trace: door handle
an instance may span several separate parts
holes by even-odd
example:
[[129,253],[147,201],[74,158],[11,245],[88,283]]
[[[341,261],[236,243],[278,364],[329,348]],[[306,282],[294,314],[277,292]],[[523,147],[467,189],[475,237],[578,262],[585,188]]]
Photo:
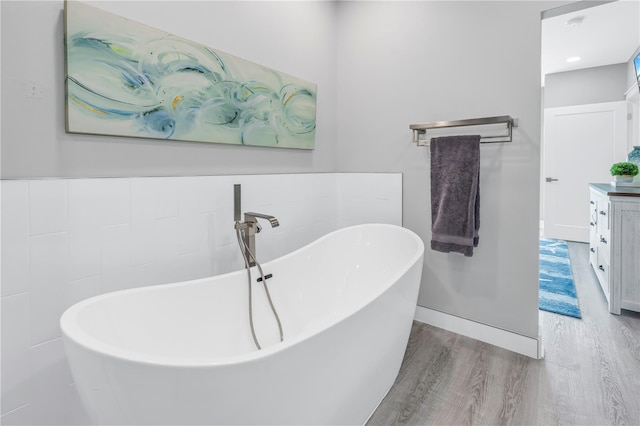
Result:
[[558,179],[549,177],[546,177],[546,182],[549,182],[558,181]]

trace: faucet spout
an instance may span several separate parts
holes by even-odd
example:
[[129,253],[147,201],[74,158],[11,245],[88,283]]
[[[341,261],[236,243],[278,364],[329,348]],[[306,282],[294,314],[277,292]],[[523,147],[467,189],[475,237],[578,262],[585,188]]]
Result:
[[257,218],[268,220],[272,228],[278,227],[279,223],[277,218],[273,216],[259,213],[250,212],[246,212],[245,214],[244,212],[245,222],[253,222],[257,223]]
[[269,221],[270,225],[274,228],[280,225],[277,218],[273,216],[259,213],[247,212],[244,215],[244,222],[236,222],[235,228],[241,233],[244,247],[249,266],[254,266],[257,264],[256,259],[256,254],[255,235],[260,232],[263,229],[257,219],[264,219]]

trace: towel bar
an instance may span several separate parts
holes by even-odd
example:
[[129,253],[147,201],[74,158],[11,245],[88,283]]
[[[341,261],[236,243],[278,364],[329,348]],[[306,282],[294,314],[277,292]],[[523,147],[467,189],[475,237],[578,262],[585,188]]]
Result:
[[427,138],[420,139],[419,135],[426,135],[428,129],[439,129],[455,127],[480,126],[502,124],[506,125],[507,134],[492,136],[481,134],[481,143],[512,142],[512,129],[517,126],[517,119],[510,116],[497,116],[491,117],[470,119],[434,122],[422,124],[413,124],[409,126],[413,133],[413,142],[415,142],[420,146],[428,146],[428,143],[420,143],[431,139]]

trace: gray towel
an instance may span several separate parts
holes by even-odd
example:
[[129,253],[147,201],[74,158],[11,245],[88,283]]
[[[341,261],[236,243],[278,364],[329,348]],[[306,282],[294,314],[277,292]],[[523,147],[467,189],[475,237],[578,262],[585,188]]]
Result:
[[477,247],[478,243],[479,215],[479,205],[480,135],[466,135],[434,138],[430,142],[431,160],[431,200],[432,234],[431,249],[443,252],[457,252],[469,257],[473,255],[473,247]]

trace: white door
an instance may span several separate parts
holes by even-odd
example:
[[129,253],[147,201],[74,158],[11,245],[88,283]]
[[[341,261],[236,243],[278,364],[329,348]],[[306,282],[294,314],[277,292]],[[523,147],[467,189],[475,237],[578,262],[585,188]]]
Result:
[[589,242],[589,183],[609,183],[612,179],[609,170],[613,162],[626,161],[627,108],[625,101],[603,103],[544,109],[543,169],[543,203],[544,237],[584,242]]

